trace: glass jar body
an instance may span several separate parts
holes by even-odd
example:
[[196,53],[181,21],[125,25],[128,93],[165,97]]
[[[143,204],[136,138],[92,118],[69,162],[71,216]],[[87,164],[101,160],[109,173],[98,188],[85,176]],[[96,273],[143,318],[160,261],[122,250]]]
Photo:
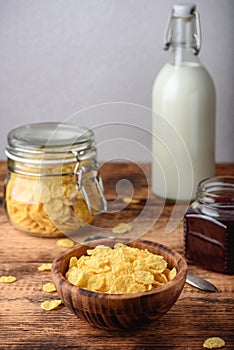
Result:
[[216,177],[202,181],[198,187],[196,201],[189,206],[184,218],[184,249],[186,258],[193,263],[213,271],[232,274],[234,273],[234,253],[233,249],[234,243],[234,177]]
[[8,159],[9,171],[6,179],[5,188],[5,209],[10,222],[19,229],[33,235],[48,237],[58,237],[78,229],[88,223],[92,222],[94,218],[89,211],[80,189],[78,189],[77,182],[77,176],[74,172],[76,162],[71,162],[63,166],[59,164],[48,165],[41,167],[36,166],[32,167],[26,163],[18,162]]

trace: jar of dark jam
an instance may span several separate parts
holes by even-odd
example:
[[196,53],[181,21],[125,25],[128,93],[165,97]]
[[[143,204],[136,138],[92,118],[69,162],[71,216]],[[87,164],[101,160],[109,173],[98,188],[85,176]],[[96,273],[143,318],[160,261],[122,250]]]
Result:
[[184,218],[184,247],[185,255],[188,261],[201,266],[206,269],[218,272],[232,274],[234,273],[234,177],[215,177],[201,181],[198,186],[196,196],[196,201],[189,206]]

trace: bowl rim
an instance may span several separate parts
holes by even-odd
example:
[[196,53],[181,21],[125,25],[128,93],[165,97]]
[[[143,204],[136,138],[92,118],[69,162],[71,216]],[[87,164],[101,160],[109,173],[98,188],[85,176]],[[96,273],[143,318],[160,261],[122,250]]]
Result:
[[[128,245],[136,243],[141,243],[149,246],[149,252],[151,246],[161,249],[165,251],[169,254],[173,256],[177,263],[180,262],[180,269],[174,278],[163,285],[152,289],[148,291],[131,293],[119,294],[115,294],[105,293],[93,291],[76,286],[70,283],[65,277],[60,270],[60,268],[62,261],[70,256],[69,261],[72,256],[75,256],[71,254],[81,247],[90,249],[95,248],[89,245],[79,243],[74,246],[68,250],[58,255],[54,260],[52,264],[52,268],[51,272],[54,283],[56,284],[55,278],[57,277],[63,287],[71,292],[75,291],[81,295],[85,297],[91,297],[100,296],[100,298],[114,300],[136,299],[136,298],[158,294],[166,290],[173,288],[178,283],[184,280],[183,287],[185,282],[187,273],[187,264],[185,258],[179,253],[160,243],[155,242],[141,239],[137,239],[137,240],[126,243]],[[107,239],[102,240],[98,240],[99,244],[103,241],[107,242]],[[117,241],[120,243],[124,243],[122,239]]]

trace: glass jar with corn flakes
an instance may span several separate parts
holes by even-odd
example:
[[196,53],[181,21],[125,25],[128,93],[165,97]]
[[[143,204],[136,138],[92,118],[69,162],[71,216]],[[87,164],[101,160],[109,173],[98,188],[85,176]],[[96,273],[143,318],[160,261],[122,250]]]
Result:
[[37,123],[19,127],[9,132],[6,153],[8,160],[8,172],[5,184],[5,208],[10,222],[19,229],[30,234],[47,237],[58,237],[77,230],[81,227],[92,222],[95,216],[106,211],[106,203],[104,195],[96,157],[95,137],[91,130],[71,124],[55,123]]

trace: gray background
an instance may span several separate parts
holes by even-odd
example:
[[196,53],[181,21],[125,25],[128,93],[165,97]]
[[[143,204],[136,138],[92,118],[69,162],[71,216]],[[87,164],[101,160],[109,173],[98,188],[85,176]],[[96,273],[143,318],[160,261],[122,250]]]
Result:
[[[114,101],[120,101],[150,107],[152,85],[156,75],[169,58],[170,53],[162,50],[165,27],[170,10],[175,1],[167,0],[15,0],[0,0],[0,159],[5,159],[4,151],[7,132],[13,128],[23,124],[42,121],[73,121],[70,116],[91,106]],[[234,26],[234,0],[200,0],[195,2],[201,16],[203,40],[200,58],[212,76],[216,86],[217,96],[216,145],[216,162],[234,162],[234,156]],[[135,105],[135,111],[131,110],[125,120],[114,103],[110,109],[103,111],[97,107],[80,117],[80,123],[89,126],[100,125],[117,121],[135,124],[149,131],[151,126],[150,113]],[[145,149],[136,150],[134,142],[113,144],[106,142],[100,148],[100,160],[106,160],[130,153],[139,161],[150,161],[150,138],[148,133],[132,127],[128,135],[124,127],[117,130],[127,138],[132,138],[144,145]],[[118,133],[113,125],[97,129],[98,139],[100,130],[100,140],[115,139]]]

